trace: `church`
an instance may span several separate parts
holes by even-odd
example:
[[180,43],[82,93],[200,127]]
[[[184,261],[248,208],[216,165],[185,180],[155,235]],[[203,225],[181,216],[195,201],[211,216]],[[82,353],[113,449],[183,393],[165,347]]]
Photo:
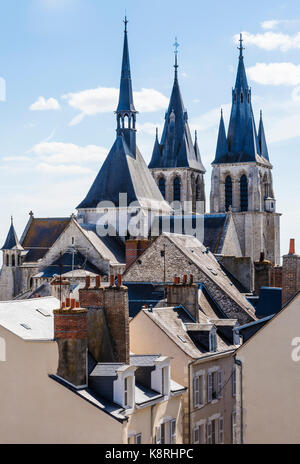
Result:
[[[206,170],[201,160],[197,132],[193,141],[189,126],[188,114],[183,102],[178,75],[177,41],[175,48],[175,76],[169,107],[166,112],[164,130],[160,141],[157,131],[151,162],[148,167],[137,145],[137,133],[136,124],[138,113],[134,105],[128,39],[127,19],[125,19],[124,42],[119,101],[116,113],[116,139],[92,186],[83,200],[76,208],[78,214],[63,218],[36,218],[32,212],[21,238],[18,238],[12,220],[5,243],[2,248],[3,262],[0,278],[0,301],[50,295],[51,282],[60,274],[75,287],[89,277],[94,280],[100,274],[105,282],[110,275],[123,274],[131,263],[139,257],[152,242],[151,227],[157,218],[170,218],[170,222],[184,216],[203,217],[203,245],[219,258],[248,259],[253,265],[262,255],[273,265],[280,265],[280,216],[277,212],[272,177],[272,167],[269,157],[262,115],[257,133],[251,100],[251,90],[248,85],[244,61],[242,38],[240,43],[238,68],[236,82],[232,95],[232,109],[227,137],[222,113],[211,181],[210,213],[206,213],[205,182]],[[143,235],[138,240],[136,230],[143,230]],[[103,229],[111,232],[103,235]]]

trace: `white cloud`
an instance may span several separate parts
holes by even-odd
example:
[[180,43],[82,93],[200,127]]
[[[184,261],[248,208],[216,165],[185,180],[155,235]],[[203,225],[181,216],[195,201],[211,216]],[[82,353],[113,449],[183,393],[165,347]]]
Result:
[[296,85],[300,84],[300,65],[296,65],[290,62],[284,63],[258,63],[254,66],[247,69],[250,79],[260,84],[267,85]]
[[31,152],[40,157],[43,157],[47,162],[52,164],[67,163],[79,163],[96,162],[100,164],[104,161],[108,153],[107,149],[96,145],[80,146],[71,143],[51,142],[43,142],[36,145],[32,148]]
[[[99,87],[100,88],[86,90],[76,93],[70,93],[63,96],[62,98],[66,99],[70,106],[80,111],[80,112],[70,123],[70,125],[75,125],[80,123],[86,115],[93,115],[101,113],[112,112],[116,110],[119,94],[119,89]],[[143,89],[138,92],[134,92],[135,105],[138,111],[145,112],[153,112],[164,109],[168,106],[168,99],[161,93],[153,89]]]
[[261,27],[264,29],[273,29],[277,27],[282,21],[280,20],[267,20],[261,23]]
[[90,169],[82,166],[76,165],[70,164],[72,165],[53,165],[46,163],[40,163],[36,168],[36,170],[44,174],[53,175],[73,176],[76,175],[90,175],[93,171]]
[[44,97],[40,96],[37,101],[33,103],[30,107],[31,112],[32,111],[39,111],[54,110],[58,110],[61,108],[59,102],[54,98],[49,98],[47,101]]
[[[243,32],[244,44],[249,45],[254,45],[262,49],[270,51],[276,50],[278,49],[284,52],[293,49],[300,49],[300,33],[296,33],[294,36],[290,35],[281,33],[277,33],[268,31],[264,33],[252,34],[248,32]],[[239,35],[235,35],[234,38],[235,43],[239,44]]]
[[8,157],[3,157],[2,159],[3,161],[8,163],[13,162],[28,162],[32,160],[28,157],[24,156],[10,156]]

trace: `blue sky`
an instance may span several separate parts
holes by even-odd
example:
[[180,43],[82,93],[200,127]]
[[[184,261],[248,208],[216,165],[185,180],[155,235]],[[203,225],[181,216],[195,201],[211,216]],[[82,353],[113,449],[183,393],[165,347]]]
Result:
[[252,1],[251,5],[238,1],[160,0],[134,0],[107,2],[99,0],[0,0],[0,74],[6,83],[6,100],[0,102],[0,186],[2,217],[0,225],[0,241],[4,241],[12,213],[19,236],[27,222],[30,209],[38,217],[70,215],[85,195],[114,140],[116,126],[113,111],[117,104],[117,89],[119,84],[123,34],[123,15],[126,6],[129,22],[129,40],[136,107],[140,111],[138,143],[146,161],[150,160],[157,125],[161,128],[173,81],[173,43],[176,35],[180,44],[180,84],[192,129],[198,129],[200,150],[207,170],[206,181],[207,198],[209,199],[211,164],[215,153],[220,107],[224,108],[227,125],[238,57],[235,41],[236,34],[243,30],[245,39],[245,60],[252,89],[254,110],[258,123],[259,109],[263,110],[271,161],[274,166],[275,193],[278,211],[282,213],[282,253],[287,252],[289,237],[296,237],[300,253],[300,214],[298,203],[300,196],[299,170],[300,114],[300,3],[294,1]]

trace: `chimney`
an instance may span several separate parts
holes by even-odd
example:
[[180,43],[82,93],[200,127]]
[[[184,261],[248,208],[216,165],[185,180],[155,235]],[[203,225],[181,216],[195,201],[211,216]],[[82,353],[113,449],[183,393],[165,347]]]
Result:
[[289,253],[283,257],[282,276],[282,301],[283,305],[288,302],[291,298],[295,296],[300,289],[300,256],[295,253],[295,239],[291,239]]
[[184,282],[181,286],[180,283],[180,278],[174,278],[174,284],[167,286],[167,306],[178,306],[182,305],[189,312],[196,322],[199,322],[199,314],[198,291],[198,285],[194,284],[192,276],[191,275],[189,283],[185,283],[185,276],[183,280]]
[[265,259],[265,253],[261,251],[260,255],[260,259],[259,261],[254,263],[255,279],[255,293],[256,295],[260,295],[260,291],[262,287],[270,287],[271,285],[271,277],[272,263],[269,261]]
[[65,279],[55,278],[56,279],[51,282],[50,287],[51,291],[51,295],[61,301],[65,301],[70,295],[70,283],[69,281]]
[[128,268],[131,264],[135,262],[140,255],[148,248],[151,242],[147,239],[129,239],[131,240],[126,240],[126,268]]
[[122,279],[119,274],[117,280],[117,285],[115,285],[115,276],[110,276],[110,287],[83,288],[79,290],[80,303],[82,307],[88,309],[88,348],[96,361],[101,362],[123,362],[129,364],[129,317],[128,294],[128,289],[122,285]]
[[54,337],[58,345],[59,355],[59,363],[57,373],[59,377],[65,380],[77,388],[87,387],[87,313],[87,309],[77,308],[65,308],[66,304],[62,304],[62,308],[54,311]]

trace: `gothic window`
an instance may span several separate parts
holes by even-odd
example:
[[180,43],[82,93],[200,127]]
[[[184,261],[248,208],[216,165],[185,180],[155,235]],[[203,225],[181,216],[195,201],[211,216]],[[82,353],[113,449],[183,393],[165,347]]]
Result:
[[200,176],[198,176],[196,182],[196,201],[201,201],[202,199],[201,182]]
[[176,177],[174,180],[173,184],[174,200],[175,201],[181,201],[181,182],[179,177]]
[[9,255],[6,255],[6,266],[9,266]]
[[192,175],[191,178],[192,197],[192,211],[195,212],[196,212],[196,183],[194,175]]
[[12,267],[15,267],[16,264],[15,255],[12,255]]
[[162,177],[159,179],[158,186],[160,191],[164,199],[166,198],[166,185],[164,177]]
[[248,211],[248,180],[246,176],[247,175],[243,175],[240,180],[240,191],[241,207],[241,211]]
[[244,96],[242,92],[241,94],[241,103],[245,102],[244,101]]
[[227,176],[225,182],[225,210],[228,211],[229,211],[229,209],[232,205],[232,180],[230,176]]

